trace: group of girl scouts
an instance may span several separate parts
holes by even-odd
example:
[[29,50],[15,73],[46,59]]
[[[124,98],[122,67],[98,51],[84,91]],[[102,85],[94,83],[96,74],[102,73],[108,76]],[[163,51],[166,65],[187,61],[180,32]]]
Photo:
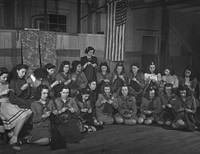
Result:
[[[86,55],[79,60],[74,60],[71,65],[69,61],[63,61],[60,66],[57,73],[55,73],[56,66],[50,63],[46,64],[43,68],[39,68],[34,70],[30,73],[28,65],[22,64],[18,64],[10,72],[5,68],[0,68],[0,116],[3,127],[6,131],[10,139],[9,144],[16,150],[21,150],[21,145],[25,143],[31,143],[41,145],[46,145],[50,143],[52,138],[51,127],[51,122],[57,120],[61,134],[67,143],[80,142],[83,132],[89,132],[103,129],[103,125],[116,123],[121,124],[133,125],[140,124],[145,124],[149,125],[154,123],[176,129],[194,131],[196,127],[195,115],[197,110],[195,90],[197,86],[197,80],[193,75],[192,69],[186,66],[182,76],[178,77],[175,75],[170,67],[166,67],[162,75],[158,72],[154,63],[150,63],[147,72],[143,74],[138,63],[133,63],[130,68],[130,71],[126,72],[123,63],[117,63],[112,74],[108,65],[105,61],[98,64],[97,58],[94,56],[95,48],[88,46],[85,51]],[[21,130],[25,128],[27,134],[24,135]]]

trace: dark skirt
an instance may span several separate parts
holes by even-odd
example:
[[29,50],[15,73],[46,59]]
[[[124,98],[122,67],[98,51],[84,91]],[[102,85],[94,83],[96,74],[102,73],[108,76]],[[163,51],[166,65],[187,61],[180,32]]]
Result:
[[185,124],[184,126],[181,126],[177,129],[183,130],[194,131],[195,129],[195,123],[194,116],[192,114],[184,112],[182,112],[178,114],[174,121],[175,122],[179,121],[177,120],[182,120],[186,123]]

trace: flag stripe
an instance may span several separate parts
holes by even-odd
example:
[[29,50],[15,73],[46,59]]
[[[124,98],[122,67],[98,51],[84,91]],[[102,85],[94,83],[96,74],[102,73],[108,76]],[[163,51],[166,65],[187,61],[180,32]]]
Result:
[[107,12],[107,20],[106,37],[106,41],[105,58],[112,61],[123,61],[124,59],[124,40],[126,17],[127,8],[126,10],[127,2],[127,0],[115,0],[108,3]]

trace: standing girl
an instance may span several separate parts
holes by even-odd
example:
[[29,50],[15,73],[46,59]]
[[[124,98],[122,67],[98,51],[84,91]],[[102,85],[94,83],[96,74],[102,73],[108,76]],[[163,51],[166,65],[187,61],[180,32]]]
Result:
[[83,70],[86,76],[87,80],[95,80],[96,82],[96,76],[97,70],[96,72],[98,63],[97,61],[97,57],[94,56],[95,50],[93,47],[90,46],[86,48],[85,50],[86,56],[82,57],[81,58],[81,64],[83,68]]

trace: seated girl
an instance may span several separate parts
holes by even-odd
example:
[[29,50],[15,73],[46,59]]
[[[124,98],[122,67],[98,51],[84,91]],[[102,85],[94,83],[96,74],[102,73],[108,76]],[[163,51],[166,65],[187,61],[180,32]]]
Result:
[[92,109],[91,103],[89,98],[90,94],[90,92],[89,88],[83,88],[77,96],[76,99],[76,101],[80,111],[80,114],[79,114],[81,118],[82,118],[85,125],[85,128],[88,128],[88,132],[93,131],[99,130],[103,128],[102,126],[96,123],[95,122],[96,119],[92,113],[93,112]]
[[194,98],[189,94],[189,90],[187,86],[185,84],[184,86],[180,86],[178,89],[179,94],[177,99],[176,102],[178,104],[177,115],[175,119],[172,124],[172,127],[175,129],[183,130],[194,131],[195,129],[195,121],[194,116],[196,112],[196,102]]
[[30,99],[31,97],[31,89],[30,85],[25,78],[26,72],[28,71],[29,67],[27,65],[23,64],[18,64],[13,68],[11,72],[10,79],[9,88],[14,90],[9,93],[9,98],[11,102],[11,103],[15,104],[22,108],[30,108],[30,106],[33,101],[34,100]]
[[146,93],[143,97],[142,99],[142,103],[140,107],[140,110],[141,112],[138,119],[138,123],[141,124],[144,122],[144,123],[148,125],[154,123],[152,122],[157,121],[159,113],[161,112],[161,104],[160,97],[159,99],[157,92],[158,94],[157,90],[152,87],[151,87],[147,89]]
[[8,74],[8,70],[5,68],[0,68],[0,118],[2,119],[3,123],[5,129],[10,131],[8,134],[10,138],[9,144],[11,145],[13,149],[18,151],[21,150],[21,146],[19,141],[18,138],[20,132],[23,126],[29,118],[30,117],[32,113],[30,109],[26,109],[18,107],[17,105],[11,104],[11,103],[8,98],[8,95],[10,91],[13,91],[13,89],[9,89],[8,86],[7,80]]
[[71,69],[72,75],[72,83],[70,85],[72,97],[75,97],[79,92],[79,91],[87,86],[88,81],[85,74],[82,70],[81,62],[76,60],[72,62],[72,71]]
[[82,125],[78,117],[77,118],[77,114],[79,114],[79,110],[76,102],[74,98],[70,97],[70,91],[69,87],[62,84],[59,88],[59,98],[58,96],[55,100],[55,107],[58,112],[57,115],[59,119],[60,119],[62,123],[60,127],[63,131],[62,135],[67,143],[75,143],[80,141],[82,137],[81,136],[80,132],[82,131]]
[[100,94],[102,86],[106,83],[110,83],[111,78],[110,69],[107,63],[108,62],[102,62],[101,64],[100,62],[99,72],[97,74],[97,83],[98,91]]
[[179,85],[184,86],[182,85],[186,85],[188,88],[190,95],[196,98],[197,98],[196,90],[198,82],[197,78],[194,74],[194,72],[190,66],[189,66],[185,67],[185,68],[181,77],[179,77]]
[[161,107],[161,112],[159,116],[158,124],[161,125],[165,124],[165,125],[169,126],[173,123],[171,122],[174,121],[176,116],[176,112],[178,105],[176,102],[177,97],[174,93],[173,89],[173,85],[170,83],[166,83],[164,86],[164,93],[160,95]]
[[134,63],[131,65],[131,69],[130,73],[131,72],[129,76],[129,84],[133,89],[136,93],[137,94],[136,96],[136,100],[137,106],[140,106],[141,104],[143,92],[143,89],[145,85],[144,74],[141,72],[140,67],[138,63]]
[[101,125],[102,123],[102,122],[97,120],[96,111],[96,102],[98,98],[97,85],[96,81],[89,81],[88,83],[88,87],[90,91],[90,95],[89,99],[91,104],[93,117],[95,118],[94,123],[98,125],[98,124]]
[[115,109],[117,108],[117,102],[116,95],[112,93],[110,84],[105,84],[102,86],[102,90],[101,94],[98,95],[98,99],[96,103],[96,112],[97,118],[98,120],[103,122],[105,124],[112,124],[114,121],[114,117],[113,117]]
[[27,142],[30,143],[41,145],[45,145],[49,144],[51,136],[51,132],[50,127],[51,129],[49,117],[52,112],[54,113],[55,112],[55,108],[54,103],[52,100],[48,99],[49,90],[47,85],[39,85],[36,90],[35,97],[35,101],[31,105],[31,109],[33,113],[32,121],[33,127],[28,137]]
[[164,70],[164,75],[162,76],[161,87],[162,88],[163,88],[165,84],[170,83],[171,83],[173,87],[172,87],[175,91],[177,89],[179,85],[179,81],[177,76],[174,74],[173,73],[171,68],[170,67],[166,67]]
[[128,83],[128,78],[125,71],[124,65],[121,63],[117,63],[115,68],[112,74],[111,81],[112,86],[112,90],[115,94],[116,93],[118,89],[126,83]]
[[150,64],[146,73],[144,73],[145,85],[145,89],[144,87],[143,94],[147,93],[146,92],[146,88],[147,89],[150,87],[154,87],[158,89],[159,89],[159,88],[161,81],[161,75],[157,70],[156,66],[154,62],[150,62],[152,63]]
[[114,117],[115,117],[115,121],[120,124],[123,123],[130,125],[135,125],[137,122],[137,110],[136,101],[135,97],[131,94],[128,86],[127,85],[123,85],[120,90],[119,93],[118,95],[117,93],[118,112]]
[[56,76],[56,80],[59,81],[61,81],[59,82],[65,84],[63,85],[68,85],[72,82],[71,78],[70,67],[70,62],[68,61],[63,61],[60,66],[60,68]]

